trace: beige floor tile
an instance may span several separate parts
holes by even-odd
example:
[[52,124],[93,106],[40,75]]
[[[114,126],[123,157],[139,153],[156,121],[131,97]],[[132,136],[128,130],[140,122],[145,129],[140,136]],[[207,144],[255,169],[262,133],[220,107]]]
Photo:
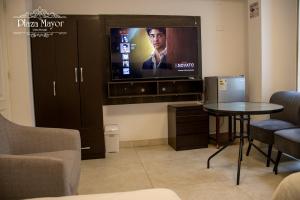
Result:
[[82,162],[82,167],[91,168],[102,166],[102,167],[106,166],[108,167],[112,166],[116,166],[132,164],[140,164],[141,162],[138,157],[136,152],[134,148],[121,148],[119,153],[107,153],[105,159],[100,159],[86,160]]
[[171,160],[207,160],[208,156],[217,150],[214,147],[197,149],[180,151],[176,151],[171,147],[167,145],[159,145],[161,146],[145,147],[140,147],[136,148],[137,153],[140,159],[143,163],[152,162],[164,161]]
[[[253,199],[264,200],[270,199],[272,193],[281,180],[288,175],[296,171],[300,171],[300,162],[284,158],[279,167],[279,174],[275,176],[272,172],[273,164],[269,168],[265,167],[266,158],[257,151],[253,149],[249,157],[245,156],[246,150],[249,144],[245,144],[243,150],[243,158],[241,172],[240,185],[236,187],[236,182],[238,151],[238,142],[234,145],[230,146],[211,160],[211,168],[207,170],[207,158],[218,150],[210,144],[208,148],[180,151],[176,151],[168,145],[122,148],[119,153],[111,154],[107,154],[107,159],[86,160],[82,162],[82,170],[79,191],[80,194],[98,193],[128,191],[156,187],[163,187],[172,189],[180,195],[183,200],[194,200],[199,199],[204,200],[208,199],[249,200]],[[276,157],[276,152],[273,152],[273,156]]]
[[81,178],[79,188],[79,194],[101,193],[110,192],[115,192],[135,190],[141,189],[152,188],[152,186],[146,174],[142,165],[140,164],[127,164],[125,165],[118,165],[91,167],[87,167],[83,166],[82,169]]
[[190,185],[195,184],[206,182],[223,181],[227,180],[225,176],[221,173],[207,169],[204,163],[200,163],[196,161],[174,160],[170,160],[166,161],[163,161],[151,163],[144,163],[144,166],[152,183],[154,187],[180,186]]
[[241,200],[250,200],[254,199],[246,193],[238,188],[238,187],[227,184],[229,183],[219,182],[208,182],[210,183],[205,183],[194,185],[190,185],[188,186],[169,188],[174,190],[182,199],[183,200],[221,200],[219,199],[226,200],[232,200],[236,199]]
[[267,175],[262,175],[254,176],[250,177],[242,182],[238,187],[244,192],[255,199],[260,200],[267,200],[271,199],[273,191],[275,190],[277,186],[283,178],[282,176],[277,176],[273,174],[265,174]]

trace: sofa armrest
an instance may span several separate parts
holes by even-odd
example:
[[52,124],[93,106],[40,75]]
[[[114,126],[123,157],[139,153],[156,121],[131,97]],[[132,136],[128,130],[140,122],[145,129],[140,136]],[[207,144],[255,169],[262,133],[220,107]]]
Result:
[[299,186],[300,182],[300,172],[298,172],[293,174],[292,174],[284,178],[277,187],[272,196],[272,200],[284,200],[282,199],[294,200],[299,199],[300,194],[300,190]]
[[5,155],[1,154],[0,157],[0,192],[1,196],[5,199],[13,199],[28,198],[48,196],[58,196],[68,194],[68,188],[65,179],[65,174],[63,161],[59,159],[40,157],[42,156],[32,156],[10,155]]
[[52,128],[29,127],[25,126],[16,125],[16,126],[11,127],[8,135],[9,139],[10,146],[12,154],[23,154],[40,152],[44,152],[64,150],[80,150],[81,146],[80,137],[79,131],[70,129]]

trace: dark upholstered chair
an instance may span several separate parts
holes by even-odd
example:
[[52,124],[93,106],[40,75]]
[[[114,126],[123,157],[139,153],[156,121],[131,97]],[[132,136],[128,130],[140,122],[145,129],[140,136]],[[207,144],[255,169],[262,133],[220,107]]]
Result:
[[[266,166],[269,167],[271,159],[272,148],[274,143],[274,132],[279,130],[286,129],[295,128],[299,127],[300,123],[300,115],[299,111],[300,105],[300,93],[292,91],[280,91],[282,92],[277,92],[272,95],[270,99],[270,103],[278,104],[284,106],[284,110],[282,112],[271,114],[269,119],[250,123],[250,132],[249,137],[250,139],[248,149],[246,155],[248,156],[250,152],[252,146],[256,147],[260,152],[267,156],[267,161]],[[268,153],[266,154],[260,150],[257,146],[253,144],[253,140],[257,140],[263,143],[268,144]]]
[[288,154],[289,155],[295,158],[300,159],[300,128],[296,128],[298,129],[289,129],[277,131],[274,134],[274,145],[278,150],[278,152],[276,160],[274,167],[274,171],[277,175],[278,167],[282,153]]
[[0,115],[0,199],[19,199],[39,197],[72,195],[77,193],[77,188],[79,180],[80,172],[81,151],[80,146],[80,136],[78,131],[74,130],[50,128],[42,128],[22,126],[10,122]]

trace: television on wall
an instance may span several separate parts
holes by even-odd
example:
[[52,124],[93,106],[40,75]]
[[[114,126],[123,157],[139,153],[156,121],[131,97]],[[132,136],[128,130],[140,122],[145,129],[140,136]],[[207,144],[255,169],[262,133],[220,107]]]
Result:
[[125,80],[148,79],[166,79],[185,78],[196,79],[198,76],[201,69],[198,56],[198,39],[198,27],[138,27],[123,27],[121,28],[111,28],[110,31],[111,65],[111,70],[112,80]]

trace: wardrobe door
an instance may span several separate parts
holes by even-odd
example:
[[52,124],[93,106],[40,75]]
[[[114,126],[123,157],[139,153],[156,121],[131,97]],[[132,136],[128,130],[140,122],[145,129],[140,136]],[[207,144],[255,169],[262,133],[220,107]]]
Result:
[[71,17],[73,16],[68,16],[64,21],[63,27],[59,29],[62,32],[66,32],[66,35],[57,36],[55,40],[56,51],[55,51],[57,74],[57,82],[56,87],[57,89],[58,109],[59,126],[57,127],[64,128],[75,129],[79,130],[81,126],[80,107],[80,101],[78,69],[77,42],[77,24],[76,20]]
[[103,53],[101,53],[101,42],[105,36],[102,30],[101,34],[101,22],[97,16],[78,19],[78,53],[80,73],[80,82],[81,106],[82,128],[81,127],[82,139],[83,155],[86,155],[85,158],[94,158],[105,157],[105,149],[103,129],[102,102],[102,72],[101,68],[103,67],[101,63],[103,60]]
[[35,114],[36,126],[49,127],[59,127],[58,110],[57,98],[56,93],[56,85],[57,81],[56,76],[55,43],[55,38],[53,37],[46,38],[42,37],[37,37],[35,38],[31,38],[31,46],[32,66],[33,86],[34,100]]

